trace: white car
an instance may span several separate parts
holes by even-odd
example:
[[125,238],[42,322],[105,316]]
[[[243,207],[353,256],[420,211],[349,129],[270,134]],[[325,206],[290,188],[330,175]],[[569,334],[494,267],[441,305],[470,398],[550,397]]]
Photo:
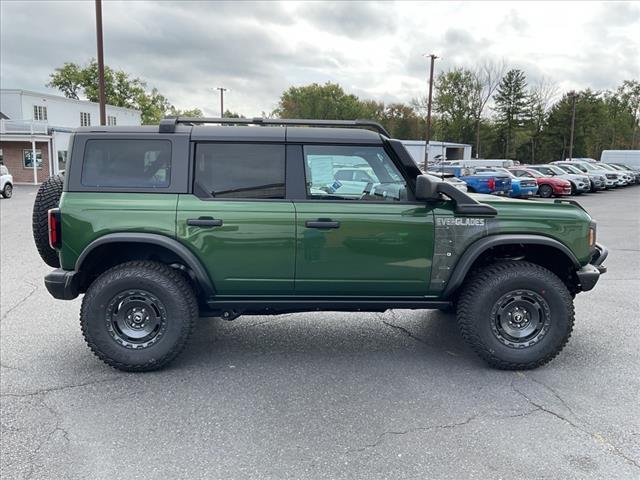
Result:
[[13,178],[5,165],[0,165],[0,191],[1,195],[5,198],[11,198],[13,189]]

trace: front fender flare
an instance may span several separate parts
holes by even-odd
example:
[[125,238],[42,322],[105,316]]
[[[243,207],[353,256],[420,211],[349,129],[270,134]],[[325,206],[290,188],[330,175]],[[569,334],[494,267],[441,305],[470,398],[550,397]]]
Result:
[[485,251],[495,246],[512,244],[517,245],[540,245],[552,247],[558,250],[570,259],[577,270],[581,268],[580,262],[569,248],[559,241],[552,238],[539,235],[521,234],[503,234],[501,235],[491,235],[477,240],[469,246],[458,261],[442,294],[443,299],[449,299],[458,287],[462,284],[472,265]]

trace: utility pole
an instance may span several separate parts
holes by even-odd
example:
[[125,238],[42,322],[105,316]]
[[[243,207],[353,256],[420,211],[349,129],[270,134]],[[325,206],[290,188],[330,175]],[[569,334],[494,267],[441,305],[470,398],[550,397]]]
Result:
[[576,96],[577,96],[575,91],[572,91],[567,94],[572,98],[572,114],[571,125],[570,136],[569,157],[569,161],[573,160],[572,159],[573,148],[574,136],[575,114],[576,100]]
[[103,44],[103,33],[102,10],[102,0],[95,0],[96,20],[97,48],[98,72],[99,94],[100,126],[106,125],[106,108],[104,67]]
[[434,66],[434,62],[437,56],[433,54],[429,54],[428,57],[430,57],[430,67],[429,86],[428,97],[427,118],[426,122],[425,143],[424,166],[425,173],[428,169],[428,153],[431,130],[431,121],[432,99],[433,84]]
[[224,92],[229,90],[226,88],[220,87],[216,87],[216,89],[220,91],[220,118],[224,118]]

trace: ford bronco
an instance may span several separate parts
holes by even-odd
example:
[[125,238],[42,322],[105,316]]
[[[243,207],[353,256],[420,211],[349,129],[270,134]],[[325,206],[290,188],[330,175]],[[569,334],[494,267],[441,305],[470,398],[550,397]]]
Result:
[[369,121],[167,118],[159,126],[79,128],[71,137],[69,162],[64,177],[52,177],[39,188],[33,211],[33,235],[43,260],[56,269],[45,276],[45,285],[54,298],[70,300],[84,293],[80,314],[81,330],[91,350],[108,365],[127,371],[146,371],[161,368],[181,353],[200,316],[219,316],[230,321],[240,315],[314,311],[384,311],[388,309],[455,309],[462,336],[487,363],[501,369],[532,369],[553,359],[567,343],[574,325],[573,299],[577,293],[591,290],[603,272],[607,249],[596,243],[596,224],[584,209],[573,201],[535,202],[468,194],[433,176],[422,174],[400,141],[392,139],[380,124]]

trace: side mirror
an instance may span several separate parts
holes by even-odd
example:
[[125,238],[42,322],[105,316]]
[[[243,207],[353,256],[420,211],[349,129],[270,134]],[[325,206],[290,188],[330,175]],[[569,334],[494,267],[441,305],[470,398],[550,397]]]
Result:
[[417,200],[422,201],[427,200],[431,200],[439,198],[438,190],[438,186],[441,182],[430,177],[426,175],[419,175],[416,179],[416,190],[415,195]]

